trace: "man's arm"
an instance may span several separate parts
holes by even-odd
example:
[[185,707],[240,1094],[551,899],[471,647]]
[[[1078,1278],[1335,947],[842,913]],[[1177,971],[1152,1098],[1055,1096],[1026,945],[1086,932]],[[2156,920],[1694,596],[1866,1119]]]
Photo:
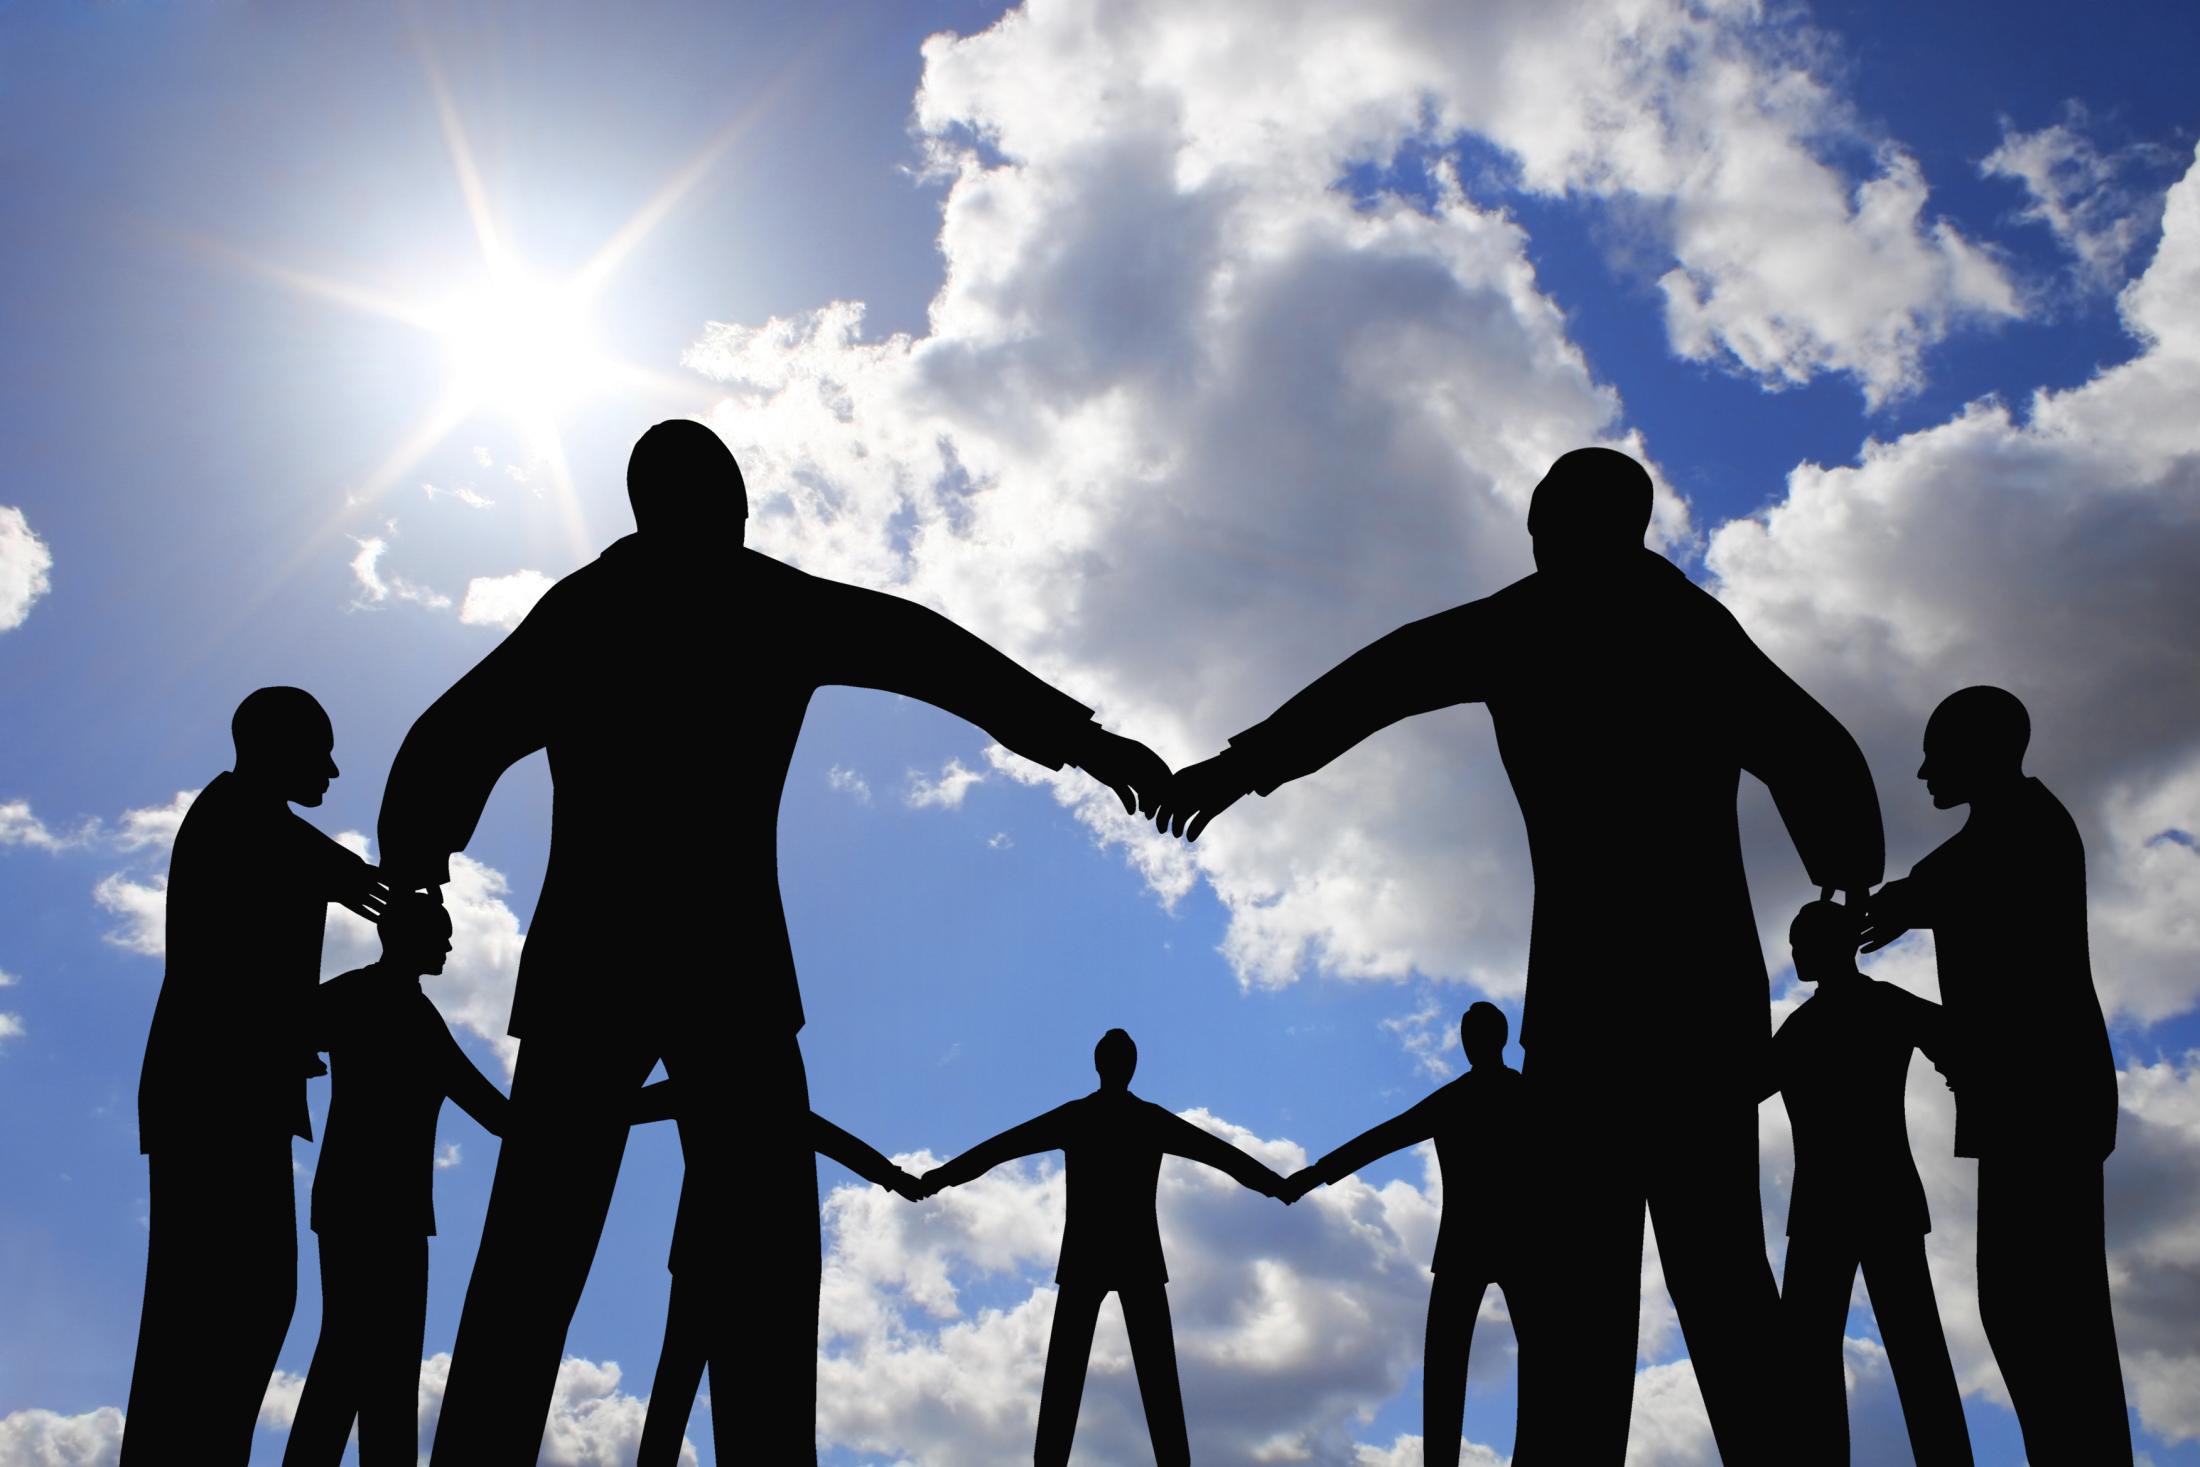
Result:
[[1300,691],[1263,722],[1236,735],[1220,755],[1176,773],[1156,827],[1194,840],[1217,815],[1249,791],[1266,796],[1281,784],[1317,770],[1376,731],[1408,717],[1487,696],[1487,664],[1499,614],[1487,599],[1455,607],[1399,628],[1358,651]]
[[1380,1158],[1429,1138],[1435,1133],[1437,1096],[1432,1095],[1400,1114],[1361,1133],[1297,1173],[1289,1180],[1295,1195],[1302,1195],[1314,1185],[1332,1184]]
[[390,892],[377,868],[292,811],[285,827],[291,837],[282,858],[288,861],[292,872],[303,874],[314,891],[325,900],[338,903],[371,922],[378,922]]
[[1899,1032],[1944,1075],[1952,1087],[1956,1076],[1950,1065],[1956,1062],[1951,1023],[1943,1006],[1891,984],[1881,984],[1899,1020]]
[[912,1200],[922,1197],[917,1180],[867,1143],[812,1111],[810,1117],[813,1150],[838,1162],[867,1181]]
[[1062,1118],[1064,1107],[1048,1112],[1001,1133],[971,1148],[939,1167],[926,1172],[920,1180],[925,1195],[970,1181],[1003,1162],[1024,1156],[1060,1148],[1062,1144]]
[[1163,1118],[1162,1147],[1165,1152],[1184,1157],[1225,1173],[1245,1187],[1268,1197],[1283,1198],[1287,1184],[1284,1178],[1253,1156],[1192,1122],[1156,1106],[1155,1111]]
[[509,1098],[480,1072],[430,1005],[430,1022],[440,1037],[444,1054],[445,1094],[489,1133],[501,1137],[506,1134],[510,1105]]
[[1860,898],[1884,878],[1884,830],[1875,786],[1862,750],[1842,724],[1774,663],[1730,620],[1738,645],[1739,675],[1730,683],[1740,766],[1767,785],[1812,883]]

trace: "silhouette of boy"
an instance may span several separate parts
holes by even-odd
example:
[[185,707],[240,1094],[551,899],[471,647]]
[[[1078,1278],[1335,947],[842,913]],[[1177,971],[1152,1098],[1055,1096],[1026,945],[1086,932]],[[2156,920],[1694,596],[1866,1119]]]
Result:
[[1861,936],[1859,910],[1819,900],[1801,907],[1789,930],[1797,978],[1817,991],[1790,1014],[1773,1038],[1765,1094],[1782,1093],[1793,1130],[1795,1159],[1779,1317],[1795,1385],[1790,1437],[1794,1459],[1847,1465],[1849,1444],[1842,1342],[1853,1282],[1860,1267],[1896,1382],[1918,1467],[1969,1466],[1973,1458],[1922,1242],[1931,1222],[1905,1129],[1904,1090],[1913,1048],[1937,1061],[1948,1052],[1946,1015],[1938,1005],[1858,972],[1853,958]]
[[437,1114],[448,1097],[492,1134],[502,1135],[509,1101],[466,1057],[418,980],[443,971],[452,931],[448,915],[434,897],[404,892],[390,899],[381,921],[382,960],[322,983],[314,995],[312,1033],[331,1058],[333,1094],[312,1193],[311,1224],[319,1239],[323,1310],[320,1334],[283,1459],[285,1467],[339,1463],[356,1415],[359,1427],[361,1467],[411,1467],[418,1459],[417,1397],[428,1277],[427,1238],[435,1234],[432,1190]]
[[1314,1186],[1334,1183],[1387,1154],[1432,1138],[1448,1186],[1431,1268],[1434,1275],[1426,1324],[1423,1387],[1423,1448],[1426,1467],[1457,1467],[1472,1333],[1481,1300],[1492,1282],[1502,1288],[1517,1331],[1525,1330],[1523,1303],[1532,1297],[1532,1287],[1523,1287],[1527,1263],[1516,1198],[1466,1186],[1466,1179],[1519,1178],[1527,1124],[1519,1073],[1502,1063],[1510,1022],[1493,1003],[1475,1002],[1461,1019],[1461,1042],[1471,1069],[1407,1110],[1350,1140],[1287,1179],[1284,1201],[1295,1201]]
[[291,812],[288,805],[318,806],[337,774],[329,716],[309,693],[293,687],[267,687],[247,695],[232,716],[235,766],[208,782],[185,814],[173,842],[166,893],[165,972],[148,1036],[138,1097],[141,1150],[148,1156],[150,1215],[146,1283],[121,1456],[124,1464],[245,1461],[263,1397],[294,1308],[298,1257],[290,1138],[312,1138],[304,1082],[320,1070],[302,1022],[319,973],[327,904],[334,900],[375,921],[386,893],[375,868]]
[[1977,1271],[1980,1314],[2034,1463],[2130,1463],[2132,1450],[2105,1261],[2103,1163],[2114,1148],[2119,1104],[2113,1055],[2090,970],[2084,847],[2073,818],[2044,784],[2022,772],[2031,723],[2021,700],[1997,687],[1975,686],[1952,693],[1930,715],[1919,773],[1937,809],[1971,806],[1962,829],[1869,899],[1870,952],[1914,928],[1931,928],[1953,1051],[1946,1065],[1958,1101],[1954,1154],[1978,1159]]
[[1138,1053],[1130,1036],[1119,1027],[1104,1034],[1093,1052],[1101,1088],[981,1143],[919,1179],[924,1196],[971,1180],[1007,1160],[1057,1148],[1065,1153],[1067,1216],[1056,1276],[1058,1291],[1043,1380],[1034,1456],[1035,1467],[1060,1467],[1068,1461],[1099,1308],[1110,1290],[1119,1295],[1157,1467],[1187,1467],[1190,1455],[1165,1286],[1168,1277],[1159,1239],[1155,1198],[1162,1155],[1179,1155],[1224,1172],[1251,1190],[1282,1200],[1286,1184],[1275,1172],[1236,1147],[1129,1091]]
[[[709,1325],[719,1312],[738,1305],[754,1286],[759,1273],[780,1266],[783,1261],[757,1255],[723,1203],[723,1189],[717,1172],[688,1168],[684,1175],[667,1269],[673,1274],[664,1337],[634,1467],[668,1467],[678,1461],[685,1426],[718,1335]],[[812,1111],[809,1115],[810,1142],[815,1152],[830,1157],[866,1180],[914,1202],[926,1195],[919,1181],[868,1144]],[[666,1079],[639,1091],[634,1117],[635,1124],[678,1118],[677,1083]],[[719,1460],[736,1461],[748,1440],[748,1427],[730,1411],[712,1414],[713,1445]],[[729,1401],[746,1389],[746,1381],[721,1381]]]

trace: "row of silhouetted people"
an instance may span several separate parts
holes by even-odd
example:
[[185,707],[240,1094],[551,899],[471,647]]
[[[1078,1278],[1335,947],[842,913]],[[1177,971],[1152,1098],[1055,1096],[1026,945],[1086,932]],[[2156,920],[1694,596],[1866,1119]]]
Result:
[[[1966,826],[1904,879],[1886,883],[1878,796],[1855,740],[1757,648],[1721,605],[1643,544],[1652,488],[1640,464],[1606,448],[1561,456],[1530,498],[1535,572],[1489,596],[1409,624],[1352,655],[1206,761],[1176,770],[979,639],[913,602],[808,575],[740,546],[748,510],[738,467],[711,429],[675,420],[643,434],[627,470],[637,530],[555,585],[512,633],[415,721],[388,775],[374,869],[286,808],[317,805],[336,771],[327,716],[299,689],[262,688],[237,709],[235,767],[207,785],[177,833],[168,886],[168,966],[147,1046],[139,1116],[151,1173],[151,1244],[125,1461],[241,1461],[296,1295],[290,1137],[309,1135],[304,1085],[326,1051],[335,1088],[312,1201],[327,1307],[291,1453],[325,1461],[356,1414],[369,1466],[414,1452],[409,1405],[419,1362],[436,1107],[452,1097],[503,1138],[433,1449],[437,1464],[531,1464],[632,1122],[673,1116],[687,1166],[650,1451],[669,1451],[707,1364],[740,1362],[717,1394],[765,1404],[719,1435],[722,1460],[812,1460],[819,1240],[814,1151],[915,1198],[1025,1151],[1064,1149],[1071,1193],[1037,1460],[1066,1458],[1093,1317],[1107,1291],[1122,1294],[1158,1457],[1186,1461],[1152,1193],[1162,1153],[1191,1155],[1285,1201],[1398,1145],[1434,1137],[1451,1196],[1430,1310],[1427,1459],[1454,1452],[1473,1308],[1490,1281],[1505,1287],[1522,1346],[1517,1462],[1618,1463],[1626,1447],[1646,1206],[1721,1453],[1730,1462],[1796,1461],[1843,1451],[1838,1318],[1858,1266],[1873,1288],[1921,1460],[1966,1461],[1959,1407],[1922,1265],[1923,1201],[1899,1123],[1909,1050],[1931,1053],[1957,1094],[1959,1154],[1978,1157],[1980,1311],[2035,1462],[2130,1460],[2102,1247],[2101,1163],[2114,1144],[2114,1069],[2087,961],[2083,853],[2068,814],[2021,766],[2030,725],[2009,693],[1973,687],[1946,699],[1926,729],[1924,778],[1937,806],[1971,806]],[[1118,1030],[1095,1053],[1102,1088],[914,1179],[812,1113],[798,1034],[804,1017],[775,874],[778,798],[811,693],[835,682],[895,691],[962,715],[1023,758],[1083,768],[1133,809],[1189,840],[1245,794],[1269,796],[1397,720],[1466,701],[1485,704],[1526,825],[1536,893],[1518,1073],[1502,1066],[1503,1015],[1469,1011],[1469,1074],[1289,1179],[1128,1091],[1136,1051]],[[509,1031],[524,1040],[508,1101],[470,1066],[417,986],[449,949],[440,889],[506,767],[546,748],[555,790],[553,847],[522,955]],[[1771,1037],[1768,986],[1742,866],[1734,797],[1743,771],[1767,784],[1821,900],[1796,918],[1796,970],[1820,990]],[[1770,1276],[1757,1183],[1757,1103],[1783,1090],[1799,1145],[1785,1296]],[[1853,957],[1917,927],[1934,930],[1945,1014],[1856,973]],[[716,924],[635,923],[665,865],[727,870]],[[382,924],[382,962],[318,985],[320,934],[331,900]],[[729,779],[705,793],[682,776],[702,749]],[[739,1236],[713,1201],[742,1178]],[[725,1064],[716,1036],[747,1035],[743,1063]]]

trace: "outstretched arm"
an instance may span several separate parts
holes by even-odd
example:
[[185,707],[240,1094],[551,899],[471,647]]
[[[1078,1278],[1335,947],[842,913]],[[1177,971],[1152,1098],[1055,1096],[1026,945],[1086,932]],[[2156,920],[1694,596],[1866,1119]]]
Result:
[[485,1130],[500,1137],[506,1134],[510,1110],[510,1099],[481,1073],[438,1017],[432,1021],[440,1032],[444,1052],[445,1094]]
[[1332,1184],[1380,1158],[1431,1137],[1435,1132],[1434,1095],[1402,1113],[1365,1131],[1295,1174],[1290,1180],[1295,1195],[1302,1195],[1314,1185]]
[[917,1180],[870,1145],[812,1111],[810,1117],[813,1150],[840,1163],[867,1181],[914,1200],[919,1196]]
[[1884,835],[1879,803],[1869,767],[1857,743],[1841,723],[1765,655],[1734,623],[1738,675],[1731,684],[1740,765],[1767,785],[1811,881],[1815,885],[1848,893],[1852,901],[1860,899],[1884,877]]
[[1162,1142],[1164,1151],[1195,1161],[1225,1173],[1247,1188],[1268,1197],[1283,1198],[1287,1184],[1280,1175],[1248,1153],[1185,1119],[1156,1106],[1156,1110],[1165,1120]]
[[1062,1144],[1062,1108],[1058,1108],[1001,1133],[971,1148],[939,1167],[925,1173],[920,1180],[927,1196],[945,1187],[959,1185],[974,1179],[1002,1162],[1044,1151],[1059,1149]]

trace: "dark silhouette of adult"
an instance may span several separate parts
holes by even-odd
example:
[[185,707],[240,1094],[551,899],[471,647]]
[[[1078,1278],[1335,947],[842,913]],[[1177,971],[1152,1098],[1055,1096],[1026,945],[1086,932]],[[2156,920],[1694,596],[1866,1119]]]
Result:
[[310,1225],[319,1238],[323,1315],[319,1337],[284,1453],[284,1467],[340,1463],[356,1416],[361,1467],[412,1467],[418,1460],[418,1391],[428,1280],[428,1240],[436,1231],[432,1196],[437,1119],[444,1099],[450,1098],[492,1134],[502,1134],[508,1101],[463,1052],[419,982],[422,975],[442,973],[451,945],[452,922],[440,903],[421,893],[400,893],[388,901],[380,925],[382,960],[327,981],[312,996],[311,1033],[330,1056],[332,1091],[312,1192]]
[[1043,1380],[1034,1454],[1035,1467],[1060,1467],[1068,1462],[1099,1309],[1110,1290],[1119,1296],[1157,1467],[1187,1467],[1190,1454],[1165,1285],[1168,1280],[1154,1202],[1162,1156],[1178,1155],[1224,1172],[1249,1189],[1282,1199],[1286,1184],[1279,1175],[1244,1151],[1129,1091],[1138,1049],[1125,1030],[1110,1029],[1094,1048],[1101,1088],[976,1145],[919,1180],[925,1195],[972,1180],[1002,1162],[1051,1149],[1065,1152],[1067,1215],[1056,1276],[1057,1296]]
[[1905,1085],[1913,1049],[1938,1062],[1948,1051],[1946,1016],[1940,1006],[1858,972],[1855,962],[1863,909],[1820,900],[1801,907],[1789,930],[1796,977],[1817,990],[1788,1016],[1774,1036],[1765,1094],[1781,1093],[1792,1125],[1795,1156],[1780,1304],[1782,1339],[1789,1363],[1789,1461],[1846,1467],[1850,1460],[1843,1340],[1853,1282],[1861,1269],[1897,1387],[1918,1467],[1969,1467],[1973,1460],[1957,1387],[1922,1243],[1931,1221],[1905,1129]]
[[[711,1319],[726,1310],[743,1311],[752,1276],[742,1253],[742,1204],[728,1205],[727,1177],[690,1172],[683,1179],[668,1267],[672,1275],[665,1330],[634,1467],[672,1467],[678,1460],[685,1426],[711,1358]],[[925,1196],[917,1179],[866,1143],[813,1111],[808,1117],[812,1150],[841,1163],[859,1176],[913,1202]],[[747,1427],[742,1417],[730,1409],[711,1413],[712,1435],[717,1458],[738,1461],[747,1444]],[[676,1086],[667,1079],[641,1090],[634,1116],[636,1124],[678,1118]],[[729,1362],[720,1386],[728,1403],[746,1396],[736,1362]]]
[[[1869,768],[1845,729],[1755,646],[1727,610],[1641,542],[1653,507],[1649,475],[1626,454],[1590,447],[1562,455],[1535,489],[1528,518],[1538,570],[1489,596],[1405,625],[1352,655],[1208,761],[1177,772],[1160,823],[1190,838],[1248,790],[1266,795],[1404,717],[1464,702],[1485,702],[1526,827],[1536,891],[1521,1038],[1538,1114],[1600,1161],[1553,1171],[1537,1188],[1540,1235],[1569,1259],[1553,1276],[1552,1316],[1568,1320],[1531,1376],[1564,1393],[1523,1399],[1523,1438],[1565,1465],[1619,1461],[1625,1450],[1635,1365],[1644,1202],[1721,1452],[1729,1463],[1778,1460],[1767,1436],[1775,1398],[1761,1343],[1772,1331],[1776,1292],[1765,1256],[1757,1185],[1756,1062],[1769,1038],[1769,992],[1741,858],[1735,794],[1743,770],[1767,784],[1814,885],[1861,893],[1883,874],[1883,834]],[[1729,1062],[1669,1067],[1656,1057],[1701,1051]]]
[[331,721],[316,700],[298,688],[269,686],[247,695],[232,716],[235,766],[207,783],[181,821],[171,853],[165,915],[166,967],[146,1046],[138,1098],[141,1150],[148,1156],[150,1206],[147,1275],[121,1458],[125,1464],[245,1462],[259,1409],[296,1302],[297,1243],[290,1138],[311,1138],[305,1081],[321,1070],[301,1021],[318,977],[327,904],[336,900],[373,921],[385,895],[374,868],[293,813],[287,805],[318,806],[336,775]]
[[1975,686],[1950,694],[1929,717],[1919,773],[1936,808],[1972,807],[1962,829],[1870,899],[1869,952],[1914,928],[1932,930],[1952,1042],[1944,1068],[1957,1098],[1955,1154],[1978,1159],[1977,1264],[1979,1312],[2034,1462],[2129,1463],[2131,1444],[2105,1264],[2103,1163],[2114,1147],[2118,1105],[2115,1064],[2089,965],[2083,841],[2068,811],[2042,783],[2021,771],[2031,723],[2022,702],[2001,688]]
[[[1338,1147],[1286,1180],[1285,1201],[1294,1201],[1316,1185],[1331,1185],[1381,1157],[1433,1138],[1445,1183],[1445,1200],[1431,1267],[1433,1278],[1427,1317],[1422,1391],[1424,1467],[1458,1467],[1472,1333],[1482,1298],[1492,1283],[1503,1289],[1518,1341],[1531,1337],[1536,1282],[1531,1238],[1523,1227],[1519,1190],[1531,1123],[1520,1074],[1502,1063],[1510,1025],[1500,1008],[1476,1001],[1461,1018],[1461,1042],[1471,1069],[1410,1108]],[[1532,1348],[1521,1344],[1520,1370],[1533,1368]]]
[[[534,1463],[570,1318],[585,1283],[625,1145],[631,1097],[660,1058],[683,1087],[682,1147],[691,1171],[724,1167],[735,1154],[754,1179],[747,1220],[760,1270],[750,1313],[711,1321],[713,1359],[745,1352],[749,1398],[772,1405],[745,1424],[757,1461],[812,1460],[819,1233],[806,1084],[797,1035],[804,1019],[775,875],[778,798],[811,694],[821,685],[848,684],[902,693],[970,719],[1006,747],[1049,767],[1076,764],[1116,790],[1128,811],[1154,798],[1169,771],[1145,746],[1101,730],[1085,708],[942,616],[904,599],[821,579],[744,548],[746,493],[732,454],[704,424],[679,419],[654,426],[634,446],[627,477],[637,530],[552,587],[516,630],[419,717],[393,762],[378,829],[386,871],[404,888],[443,883],[448,853],[466,846],[497,777],[521,756],[547,748],[554,787],[554,843],[520,966],[509,1031],[525,1040],[513,1085],[514,1133],[503,1145],[434,1445],[440,1467]],[[662,917],[667,893],[698,879],[711,894],[703,920]],[[739,1064],[723,1056],[727,1033],[745,1036]]]

